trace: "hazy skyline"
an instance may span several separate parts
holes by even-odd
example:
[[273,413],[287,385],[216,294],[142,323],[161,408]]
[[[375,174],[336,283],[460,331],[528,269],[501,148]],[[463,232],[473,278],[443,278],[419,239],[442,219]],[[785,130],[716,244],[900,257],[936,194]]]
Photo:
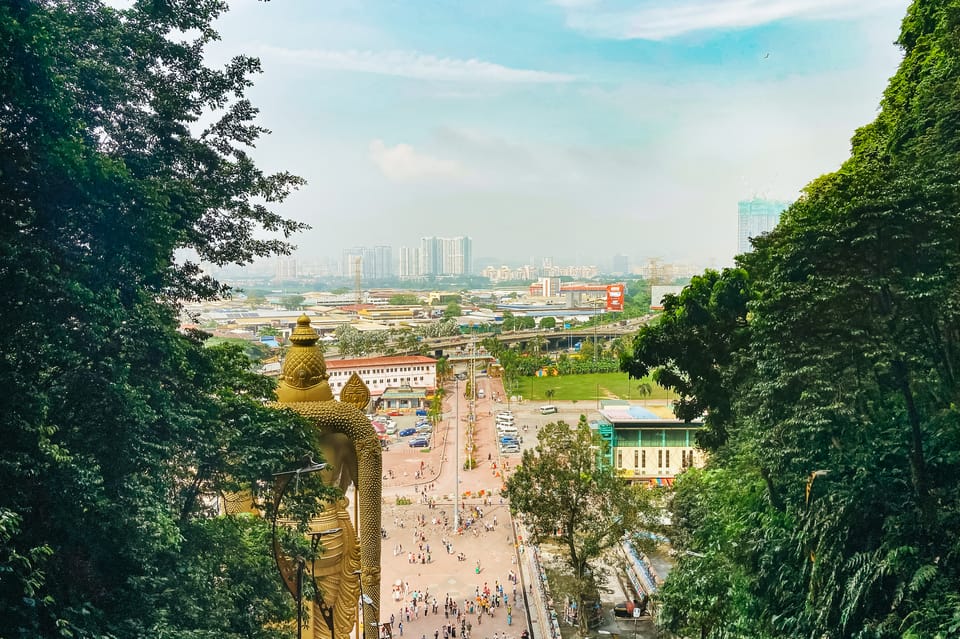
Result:
[[223,37],[212,58],[244,52],[262,57],[263,71],[250,95],[271,135],[261,140],[254,154],[267,170],[287,169],[309,181],[280,211],[315,227],[295,239],[304,257],[338,257],[345,247],[377,245],[416,246],[421,236],[472,236],[475,256],[537,257],[600,262],[619,252],[635,263],[644,257],[722,265],[730,262],[737,246],[737,201],[755,196],[792,200],[810,180],[837,167],[848,155],[852,131],[873,119],[883,90],[901,57],[894,44],[907,0],[691,0],[675,2],[580,0],[386,3],[343,0],[236,0],[218,24]]

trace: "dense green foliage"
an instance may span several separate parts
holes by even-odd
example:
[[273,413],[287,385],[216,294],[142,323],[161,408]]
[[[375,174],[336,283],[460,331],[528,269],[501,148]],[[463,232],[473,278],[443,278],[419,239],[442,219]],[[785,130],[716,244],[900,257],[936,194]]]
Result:
[[699,637],[952,637],[960,630],[960,428],[960,182],[960,1],[916,0],[908,10],[899,41],[906,56],[886,91],[878,119],[855,134],[850,158],[838,172],[814,180],[772,233],[755,241],[755,251],[739,257],[741,269],[706,274],[670,304],[660,325],[640,332],[625,368],[638,374],[652,369],[658,380],[689,396],[680,411],[709,410],[706,443],[714,454],[707,469],[680,477],[673,503],[676,544],[687,551],[662,591],[662,621],[673,631]]
[[420,303],[419,299],[415,294],[409,293],[404,293],[402,294],[394,294],[388,299],[390,305],[416,305]]
[[291,614],[270,564],[264,523],[218,519],[211,510],[217,495],[244,486],[261,493],[275,471],[291,468],[314,444],[298,418],[263,407],[274,391],[270,382],[249,372],[250,360],[234,346],[203,347],[203,335],[178,332],[178,300],[211,298],[225,289],[202,274],[196,261],[175,256],[179,250],[219,266],[289,250],[284,238],[300,227],[270,211],[301,180],[288,174],[264,175],[245,152],[263,131],[252,122],[257,110],[242,97],[259,65],[256,59],[238,55],[218,70],[202,64],[203,48],[218,36],[209,25],[226,6],[221,2],[136,2],[122,12],[96,0],[12,0],[0,4],[0,308],[0,332],[6,337],[0,373],[5,391],[0,399],[0,633],[5,637],[270,637]]

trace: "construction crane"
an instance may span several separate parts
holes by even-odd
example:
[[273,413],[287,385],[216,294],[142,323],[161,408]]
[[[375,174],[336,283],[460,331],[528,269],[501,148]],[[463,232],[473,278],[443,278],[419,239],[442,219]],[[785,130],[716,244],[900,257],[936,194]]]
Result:
[[356,304],[362,304],[362,256],[354,256],[354,268],[355,290]]

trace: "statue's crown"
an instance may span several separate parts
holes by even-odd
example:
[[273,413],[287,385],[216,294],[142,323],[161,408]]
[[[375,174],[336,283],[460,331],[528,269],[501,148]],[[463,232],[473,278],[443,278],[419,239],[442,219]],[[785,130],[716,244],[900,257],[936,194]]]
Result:
[[297,320],[297,325],[290,337],[291,345],[284,359],[277,389],[277,398],[282,403],[317,401],[328,401],[334,398],[327,382],[326,365],[322,353],[317,345],[319,336],[311,326],[310,318],[303,313]]

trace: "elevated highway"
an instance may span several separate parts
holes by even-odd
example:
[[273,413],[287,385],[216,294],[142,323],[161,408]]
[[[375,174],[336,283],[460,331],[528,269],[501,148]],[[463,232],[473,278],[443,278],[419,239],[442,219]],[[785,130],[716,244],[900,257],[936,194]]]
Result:
[[429,339],[424,341],[431,356],[438,357],[469,354],[473,343],[492,336],[505,345],[527,342],[537,339],[545,341],[544,350],[572,348],[574,344],[585,339],[590,340],[606,341],[627,335],[634,335],[640,327],[655,316],[650,315],[644,317],[587,327],[581,327],[570,329],[530,329],[498,334],[476,333]]

